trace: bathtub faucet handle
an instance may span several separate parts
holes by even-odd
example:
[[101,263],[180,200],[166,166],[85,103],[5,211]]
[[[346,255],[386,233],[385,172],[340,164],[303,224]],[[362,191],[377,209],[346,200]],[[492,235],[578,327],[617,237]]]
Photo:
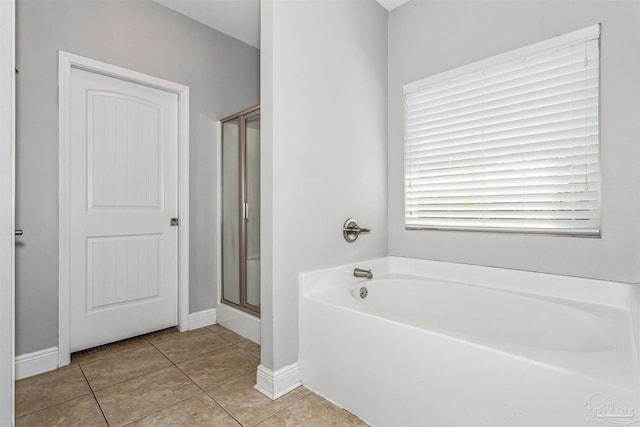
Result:
[[361,233],[368,233],[371,231],[370,228],[360,227],[357,221],[352,218],[348,218],[345,222],[343,226],[343,236],[347,242],[352,242],[356,240]]
[[355,268],[353,272],[354,277],[364,278],[369,279],[373,279],[373,275],[371,269],[368,270],[360,268]]

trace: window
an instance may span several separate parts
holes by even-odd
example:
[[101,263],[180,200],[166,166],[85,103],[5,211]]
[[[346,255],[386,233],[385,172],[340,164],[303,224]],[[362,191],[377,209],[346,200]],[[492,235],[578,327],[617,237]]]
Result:
[[596,25],[421,80],[404,86],[405,148],[405,226],[409,229],[434,229],[494,231],[600,236],[599,103],[599,48],[600,26]]

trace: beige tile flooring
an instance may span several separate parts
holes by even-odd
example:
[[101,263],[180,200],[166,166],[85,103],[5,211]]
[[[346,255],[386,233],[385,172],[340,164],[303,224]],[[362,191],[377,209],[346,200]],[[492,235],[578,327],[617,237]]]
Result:
[[217,325],[183,333],[168,330],[90,350],[74,355],[69,366],[16,382],[16,426],[255,426],[366,426],[358,418],[306,389],[302,386],[273,402],[253,389],[260,353],[260,347],[229,330]]

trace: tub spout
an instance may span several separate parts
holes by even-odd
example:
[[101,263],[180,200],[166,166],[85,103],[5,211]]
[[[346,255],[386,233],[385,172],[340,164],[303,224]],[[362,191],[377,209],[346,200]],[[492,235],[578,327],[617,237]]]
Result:
[[355,268],[352,274],[356,277],[360,277],[368,279],[373,279],[373,275],[370,269],[368,270],[363,269],[359,268]]

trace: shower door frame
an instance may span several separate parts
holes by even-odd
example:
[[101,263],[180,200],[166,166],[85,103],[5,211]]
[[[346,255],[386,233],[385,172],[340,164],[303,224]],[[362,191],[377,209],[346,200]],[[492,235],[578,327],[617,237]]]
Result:
[[[219,204],[218,209],[219,225],[218,229],[219,235],[218,253],[220,302],[260,318],[260,307],[247,303],[247,228],[248,216],[245,211],[245,206],[247,202],[246,143],[246,121],[260,115],[260,104],[222,119],[219,123],[219,146],[218,161],[219,193]],[[222,239],[223,229],[222,210],[224,186],[222,180],[222,157],[224,130],[224,123],[235,119],[239,119],[239,180],[239,187],[238,191],[240,202],[238,208],[238,215],[240,219],[239,234],[239,304],[225,299],[224,292],[223,274],[224,266],[222,262]]]

